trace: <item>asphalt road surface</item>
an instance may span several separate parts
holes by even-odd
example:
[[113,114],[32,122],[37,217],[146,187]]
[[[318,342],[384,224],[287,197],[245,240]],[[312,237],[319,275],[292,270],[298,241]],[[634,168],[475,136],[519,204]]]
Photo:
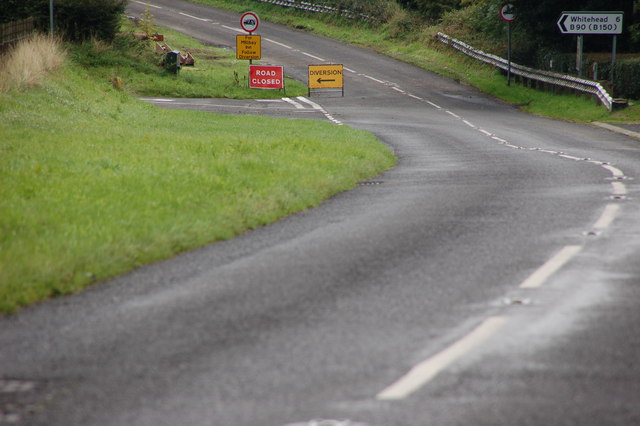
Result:
[[[328,94],[274,101],[151,100],[167,107],[190,107],[225,113],[261,113],[278,116],[327,120],[373,131],[400,159],[395,168],[312,209],[229,241],[209,246],[133,272],[72,297],[58,299],[0,319],[0,424],[57,425],[249,426],[640,425],[640,230],[637,179],[640,174],[639,141],[601,129],[530,116],[458,83],[361,49],[264,22],[257,32],[263,36],[263,62],[284,66],[286,73],[305,82],[308,64],[336,63],[345,65],[345,97]],[[233,46],[239,30],[239,15],[172,0],[153,0],[150,7],[158,22],[215,45]],[[139,14],[146,5],[132,0],[128,13]]]

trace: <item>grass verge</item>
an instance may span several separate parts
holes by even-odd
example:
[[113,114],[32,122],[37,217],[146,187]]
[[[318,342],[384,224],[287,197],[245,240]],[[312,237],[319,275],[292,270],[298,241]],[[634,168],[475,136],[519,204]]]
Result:
[[607,122],[640,122],[640,105],[634,105],[623,110],[610,113],[602,106],[589,97],[570,94],[558,95],[529,88],[516,84],[507,87],[505,76],[491,67],[469,59],[460,53],[436,43],[433,37],[440,28],[423,28],[420,33],[400,34],[392,24],[371,25],[334,16],[303,12],[249,0],[237,0],[232,3],[221,0],[188,0],[195,3],[205,4],[238,12],[253,10],[265,19],[353,44],[372,49],[389,56],[424,68],[461,82],[478,88],[484,92],[515,105],[530,113],[555,118],[580,122],[602,121]]
[[0,95],[0,305],[0,313],[8,313],[49,297],[76,292],[90,284],[204,244],[228,238],[315,205],[334,194],[354,186],[359,180],[376,175],[394,164],[394,156],[370,133],[318,121],[222,116],[201,112],[164,110],[142,103],[104,81],[95,81],[84,68],[70,63],[42,82],[40,87]]
[[76,64],[84,68],[95,79],[107,82],[121,81],[123,90],[133,95],[202,98],[235,98],[240,99],[263,98],[278,98],[284,96],[301,96],[307,94],[306,84],[289,78],[285,78],[285,91],[248,89],[248,61],[237,60],[233,52],[225,49],[209,46],[195,39],[165,28],[160,29],[166,40],[159,43],[169,45],[172,50],[177,50],[183,53],[189,52],[195,57],[195,66],[184,66],[176,76],[158,66],[164,54],[156,52],[155,42],[137,40],[133,35],[136,29],[128,20],[123,23],[126,31],[119,34],[111,45],[95,40],[81,44],[69,46],[71,56]]

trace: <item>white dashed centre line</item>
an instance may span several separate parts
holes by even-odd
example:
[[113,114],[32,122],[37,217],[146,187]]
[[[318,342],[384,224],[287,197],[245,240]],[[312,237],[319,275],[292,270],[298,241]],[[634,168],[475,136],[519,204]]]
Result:
[[539,288],[556,272],[582,250],[582,246],[575,245],[571,245],[565,247],[561,250],[538,269],[530,276],[526,280],[520,284],[520,288]]
[[377,400],[399,400],[404,399],[420,389],[437,375],[451,364],[469,352],[496,333],[506,322],[508,318],[502,317],[491,317],[487,319],[469,334],[442,351],[412,368],[409,372],[377,395]]
[[609,227],[615,218],[620,208],[620,204],[608,204],[605,208],[600,218],[596,222],[593,226],[594,229],[605,229]]
[[211,20],[209,19],[201,18],[191,15],[181,12],[179,12],[179,14],[187,17],[201,21],[207,22],[211,22]]

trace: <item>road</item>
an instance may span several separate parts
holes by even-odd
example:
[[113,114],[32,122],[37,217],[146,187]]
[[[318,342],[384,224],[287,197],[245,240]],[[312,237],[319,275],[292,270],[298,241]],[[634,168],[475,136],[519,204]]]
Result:
[[[372,131],[394,151],[400,160],[395,168],[312,209],[222,243],[211,245],[141,269],[71,297],[61,298],[0,319],[0,424],[59,425],[171,425],[258,426],[623,425],[640,424],[640,263],[640,229],[636,179],[640,174],[639,141],[594,127],[531,116],[458,83],[364,50],[262,21],[264,62],[285,66],[286,73],[306,82],[307,64],[332,62],[345,65],[345,96],[321,95],[277,102],[193,100],[193,107],[224,113],[264,112],[269,115],[326,120]],[[216,45],[233,46],[240,15],[172,0],[153,0],[151,10],[158,22]],[[187,101],[164,99],[156,102],[168,107],[188,107]],[[129,13],[140,13],[146,5],[132,0]]]

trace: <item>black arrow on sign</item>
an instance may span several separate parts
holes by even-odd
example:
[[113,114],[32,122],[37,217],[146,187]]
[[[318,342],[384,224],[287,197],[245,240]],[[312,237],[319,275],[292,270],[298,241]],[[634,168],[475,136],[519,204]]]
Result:
[[320,84],[324,82],[334,82],[337,80],[333,79],[326,79],[324,80],[320,78],[316,81]]
[[568,31],[565,25],[564,24],[568,17],[568,15],[563,15],[558,23],[558,24],[562,32],[566,32]]

